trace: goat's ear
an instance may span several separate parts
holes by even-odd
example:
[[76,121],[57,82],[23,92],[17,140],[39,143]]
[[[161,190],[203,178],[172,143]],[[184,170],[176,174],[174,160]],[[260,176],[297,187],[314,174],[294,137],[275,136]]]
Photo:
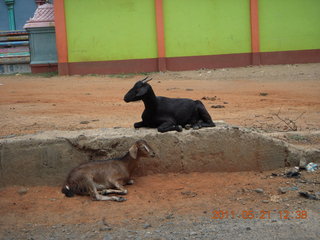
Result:
[[129,153],[132,158],[135,159],[137,158],[138,148],[136,144],[135,144],[129,149]]
[[145,85],[140,88],[139,89],[136,95],[138,97],[140,97],[146,94],[148,90],[148,85]]

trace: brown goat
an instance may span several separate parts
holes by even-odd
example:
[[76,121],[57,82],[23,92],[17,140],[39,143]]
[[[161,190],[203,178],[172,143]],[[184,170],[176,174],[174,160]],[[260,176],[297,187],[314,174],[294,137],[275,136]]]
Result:
[[128,192],[123,186],[127,184],[133,184],[133,180],[131,178],[132,173],[136,169],[140,157],[154,157],[155,154],[151,147],[143,140],[139,140],[133,144],[127,153],[121,158],[111,159],[100,161],[95,161],[82,164],[75,168],[70,172],[64,185],[61,191],[68,197],[72,197],[76,194],[81,195],[90,195],[93,200],[102,200],[125,201],[125,198],[116,196],[103,196],[112,193],[124,195]]

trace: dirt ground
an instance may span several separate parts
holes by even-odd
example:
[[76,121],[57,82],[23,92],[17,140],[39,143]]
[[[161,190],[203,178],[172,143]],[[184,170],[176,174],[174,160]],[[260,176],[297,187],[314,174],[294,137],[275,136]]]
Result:
[[[298,192],[310,192],[314,194],[320,191],[320,170],[314,173],[302,172],[302,177],[297,179],[283,177],[284,170],[259,173],[253,172],[223,173],[161,174],[137,178],[135,184],[127,187],[130,193],[126,196],[127,201],[121,203],[92,201],[87,197],[78,196],[73,198],[67,198],[60,193],[60,188],[43,186],[35,187],[8,187],[0,191],[0,239],[128,239],[249,239],[251,234],[255,233],[259,236],[267,235],[262,239],[319,239],[320,201],[307,199],[299,196]],[[240,232],[235,232],[233,236],[227,237],[237,223],[239,230],[245,231],[242,238],[239,236]],[[266,234],[267,224],[271,224],[270,228],[271,234]],[[285,238],[276,237],[282,232],[286,232]],[[279,227],[285,228],[278,233]],[[293,231],[297,231],[296,235],[292,236]],[[253,229],[252,233],[245,229]],[[223,229],[222,222],[227,227]],[[257,235],[252,237],[257,240]]]
[[[230,124],[258,128],[268,131],[290,130],[291,124],[287,125],[282,120],[294,121],[297,130],[315,130],[320,128],[320,64],[306,64],[304,65],[288,65],[193,71],[179,72],[153,73],[149,75],[154,78],[150,83],[158,96],[179,97],[184,97],[202,100],[206,106],[214,120],[222,120]],[[0,106],[0,136],[31,133],[48,130],[73,130],[93,128],[124,127],[132,127],[134,122],[140,121],[143,106],[142,102],[130,103],[124,103],[123,97],[136,81],[146,76],[139,75],[109,76],[53,76],[20,75],[16,76],[0,76]]]
[[[129,193],[126,202],[121,203],[109,202],[93,202],[87,197],[64,198],[59,187],[40,186],[36,187],[22,186],[8,187],[0,190],[0,239],[193,239],[212,239],[209,230],[218,221],[214,211],[221,210],[230,214],[223,219],[230,220],[237,218],[241,223],[248,222],[248,211],[255,211],[255,221],[265,221],[261,217],[267,217],[266,221],[276,224],[285,221],[282,210],[289,211],[292,221],[316,223],[304,214],[315,214],[319,221],[320,201],[307,199],[299,196],[299,190],[314,193],[320,192],[320,171],[313,173],[303,172],[300,179],[282,177],[284,169],[270,172],[212,173],[171,174],[146,176],[136,179],[136,184],[128,187]],[[154,73],[148,75],[154,78],[150,83],[157,95],[172,97],[184,97],[202,100],[214,120],[222,120],[229,124],[242,126],[265,132],[302,131],[311,132],[320,130],[320,64],[268,66],[213,70],[205,69],[197,71]],[[132,127],[133,123],[139,121],[143,108],[142,102],[132,103],[124,103],[123,97],[136,81],[146,75],[81,76],[30,75],[0,76],[0,137],[4,138],[50,130],[72,130],[117,127]],[[311,231],[310,239],[320,238],[320,230]],[[179,222],[185,224],[173,231],[168,227],[171,223],[177,227]],[[205,230],[195,229],[197,221]],[[179,235],[173,238],[175,231]],[[281,193],[280,188],[286,190]],[[228,239],[221,235],[221,239]],[[204,225],[207,220],[209,225]]]

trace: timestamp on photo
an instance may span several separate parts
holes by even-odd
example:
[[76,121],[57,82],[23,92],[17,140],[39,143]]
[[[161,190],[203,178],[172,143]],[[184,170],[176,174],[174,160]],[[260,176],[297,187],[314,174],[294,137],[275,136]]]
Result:
[[308,212],[305,210],[297,210],[293,211],[285,210],[279,210],[275,211],[267,210],[244,210],[240,211],[228,210],[214,210],[210,213],[212,213],[211,219],[219,220],[220,219],[281,219],[279,220],[288,219],[307,219],[308,217]]

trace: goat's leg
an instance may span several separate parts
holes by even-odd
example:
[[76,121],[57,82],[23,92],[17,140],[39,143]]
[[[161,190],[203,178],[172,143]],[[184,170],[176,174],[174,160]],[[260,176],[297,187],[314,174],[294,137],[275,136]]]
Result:
[[103,201],[114,201],[121,202],[126,201],[126,199],[122,197],[114,196],[102,196],[101,194],[97,193],[97,194],[94,199],[94,200]]
[[118,182],[114,182],[113,185],[114,185],[116,189],[105,189],[101,191],[101,194],[105,195],[115,193],[115,194],[126,195],[128,193],[127,189],[126,189]]
[[138,128],[145,127],[146,126],[144,122],[142,121],[140,122],[138,122],[134,123],[134,128]]
[[198,123],[199,126],[202,127],[214,127],[216,126],[214,122],[213,122],[211,117],[206,109],[204,105],[201,101],[197,100],[196,99],[197,109],[198,113],[201,120]]
[[126,192],[121,190],[115,189],[103,189],[105,190],[101,190],[100,193],[103,195],[114,194],[125,195],[128,193]]
[[[102,195],[106,195],[114,193],[117,194],[123,195],[127,194],[127,192],[122,190],[116,189],[103,189],[99,191]],[[126,181],[126,185],[132,185],[134,184],[134,180],[132,179],[130,179],[127,183]]]
[[158,127],[157,129],[158,131],[164,133],[162,132],[175,131],[181,132],[182,131],[182,127],[179,125],[174,125],[173,123],[169,122],[165,122],[163,123],[159,126]]
[[192,125],[192,128],[195,130],[197,130],[201,128],[202,126],[202,122],[200,119],[200,121]]
[[[206,127],[206,122],[205,124],[202,120],[199,120],[199,121],[193,124],[192,127],[194,130],[197,130],[203,127]],[[211,127],[209,126],[207,126],[207,127]]]
[[116,201],[121,202],[126,200],[126,199],[122,197],[112,196],[103,196],[98,192],[96,187],[92,179],[87,179],[87,184],[89,189],[89,193],[91,197],[93,200],[102,201]]

